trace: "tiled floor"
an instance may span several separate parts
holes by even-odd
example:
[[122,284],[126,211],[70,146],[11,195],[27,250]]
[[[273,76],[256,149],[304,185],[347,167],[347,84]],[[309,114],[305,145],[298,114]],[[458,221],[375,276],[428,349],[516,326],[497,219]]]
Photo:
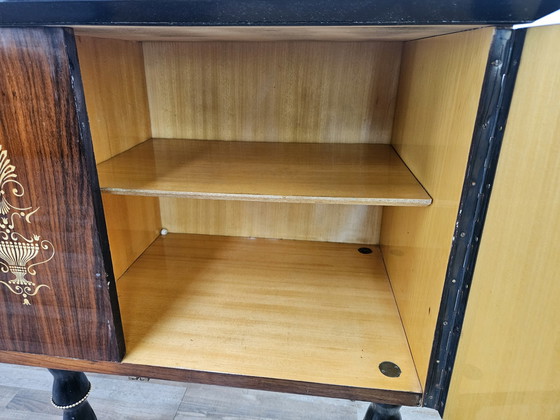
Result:
[[[258,391],[156,380],[132,380],[126,377],[88,374],[93,388],[89,400],[96,413],[99,420],[134,420],[138,419],[155,420],[198,420],[202,419],[225,420],[362,420],[368,404],[361,402]],[[61,420],[61,412],[50,405],[52,378],[46,369],[0,364],[0,420]],[[402,407],[403,420],[440,420],[439,414],[432,410],[410,407]]]

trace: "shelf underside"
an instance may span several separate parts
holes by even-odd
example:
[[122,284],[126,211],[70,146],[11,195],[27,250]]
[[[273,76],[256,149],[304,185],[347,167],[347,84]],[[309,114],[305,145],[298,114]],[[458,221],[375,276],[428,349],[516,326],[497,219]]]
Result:
[[115,26],[94,25],[96,26],[72,26],[78,36],[87,36],[137,41],[282,41],[373,41],[404,41],[436,36],[475,29],[483,25],[440,25],[366,26],[220,26]]
[[325,144],[242,142],[170,139],[151,139],[98,165],[99,178],[102,191],[117,194],[184,197],[209,199],[309,203],[354,204],[394,206],[428,206],[432,200],[402,161],[391,146],[375,144]]
[[[373,246],[371,255],[359,253],[357,245],[180,234],[170,234],[156,240],[117,282],[127,350],[123,363],[156,366],[259,378],[268,383],[308,383],[310,389],[330,388],[339,388],[350,398],[364,397],[364,389],[371,390],[371,397],[377,396],[376,390],[390,394],[392,403],[408,403],[412,395],[421,395],[421,389],[379,250]],[[392,378],[383,375],[377,366],[384,361],[395,362],[402,371],[400,377]],[[298,392],[288,386],[287,391]]]

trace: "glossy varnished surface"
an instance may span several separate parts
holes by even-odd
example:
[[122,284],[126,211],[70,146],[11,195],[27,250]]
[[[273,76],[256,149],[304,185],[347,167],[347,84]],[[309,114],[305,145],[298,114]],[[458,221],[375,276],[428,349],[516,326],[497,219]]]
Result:
[[[0,349],[99,360],[116,360],[124,349],[117,344],[120,331],[118,314],[112,315],[110,293],[115,284],[107,274],[110,270],[103,262],[100,243],[105,239],[98,232],[98,222],[94,210],[94,200],[100,200],[99,192],[91,191],[97,177],[87,170],[94,167],[86,130],[79,131],[88,125],[83,119],[79,76],[71,71],[77,67],[73,40],[60,29],[5,29],[0,29],[0,143],[15,167],[18,180],[25,189],[25,194],[18,197],[10,183],[4,184],[5,194],[15,206],[39,208],[27,224],[23,217],[15,219],[20,233],[27,238],[37,235],[51,242],[54,254],[51,260],[35,267],[37,276],[28,275],[28,280],[47,285],[29,299],[31,305],[23,305],[22,296],[13,294],[3,284],[0,288]],[[13,275],[3,272],[0,277],[6,284],[13,280]],[[48,255],[42,251],[29,264],[46,259]],[[8,162],[3,161],[2,180],[6,180]]]
[[404,51],[393,143],[396,150],[434,199],[433,205],[425,209],[384,208],[381,241],[387,268],[421,381],[425,381],[429,364],[436,324],[466,167],[493,30],[485,29],[406,43]]
[[529,29],[524,47],[480,247],[445,413],[446,418],[466,418],[477,420],[492,418],[525,419],[560,419],[560,358],[560,313],[559,308],[560,284],[558,280],[560,247],[558,241],[560,205],[560,148],[558,140],[560,129],[560,110],[558,100],[560,96],[560,54],[558,48],[560,26]]
[[144,42],[143,46],[153,137],[214,140],[328,143],[390,143],[402,42]]
[[176,139],[154,139],[146,142],[97,166],[102,191],[120,194],[149,195],[236,200],[314,203],[425,206],[431,203],[430,198],[389,145],[352,145],[199,141]]
[[[310,384],[311,388],[338,388],[351,395],[354,389],[369,389],[372,396],[378,389],[397,399],[421,392],[414,366],[378,248],[373,247],[373,254],[360,254],[356,245],[195,235],[171,234],[158,239],[119,280],[118,285],[128,351],[125,364],[149,365],[263,378],[269,381],[290,381]],[[399,378],[390,378],[379,373],[378,364],[387,360],[397,363],[403,372]]]
[[162,226],[158,199],[154,197],[132,196],[121,196],[110,194],[102,194],[112,261],[115,278],[118,279],[136,259],[158,236]]

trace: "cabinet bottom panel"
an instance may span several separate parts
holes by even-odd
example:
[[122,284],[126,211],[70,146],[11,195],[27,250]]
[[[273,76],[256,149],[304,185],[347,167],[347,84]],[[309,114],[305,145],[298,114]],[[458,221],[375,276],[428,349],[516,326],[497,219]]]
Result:
[[[401,405],[416,405],[420,403],[422,392],[379,248],[349,244],[182,234],[170,234],[160,237],[145,251],[117,282],[127,350],[122,363],[72,359],[34,354],[0,351],[0,362],[39,366],[61,369],[145,377],[387,403]],[[396,364],[400,373],[397,377],[384,376],[379,367],[384,361]]]
[[[339,388],[349,398],[363,398],[361,391],[352,395],[352,390],[377,390],[396,393],[390,402],[410,403],[412,393],[418,401],[421,389],[379,248],[347,244],[183,234],[170,234],[158,238],[117,282],[127,350],[123,363],[211,373],[224,376],[252,378],[263,383],[292,384],[308,384],[305,393],[324,395],[328,389]],[[379,367],[384,361],[398,365],[399,377],[386,377]],[[294,388],[282,385],[284,391],[301,392]]]

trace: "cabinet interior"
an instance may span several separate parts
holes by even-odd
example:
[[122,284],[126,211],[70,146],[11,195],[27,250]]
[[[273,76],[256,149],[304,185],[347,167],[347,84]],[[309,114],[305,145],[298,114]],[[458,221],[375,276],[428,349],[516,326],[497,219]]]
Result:
[[[233,374],[309,385],[307,392],[405,404],[418,403],[425,383],[445,273],[493,28],[436,27],[320,28],[162,28],[76,27],[75,32],[127,349],[125,362]],[[389,360],[400,367],[399,377],[384,376],[378,365]]]

